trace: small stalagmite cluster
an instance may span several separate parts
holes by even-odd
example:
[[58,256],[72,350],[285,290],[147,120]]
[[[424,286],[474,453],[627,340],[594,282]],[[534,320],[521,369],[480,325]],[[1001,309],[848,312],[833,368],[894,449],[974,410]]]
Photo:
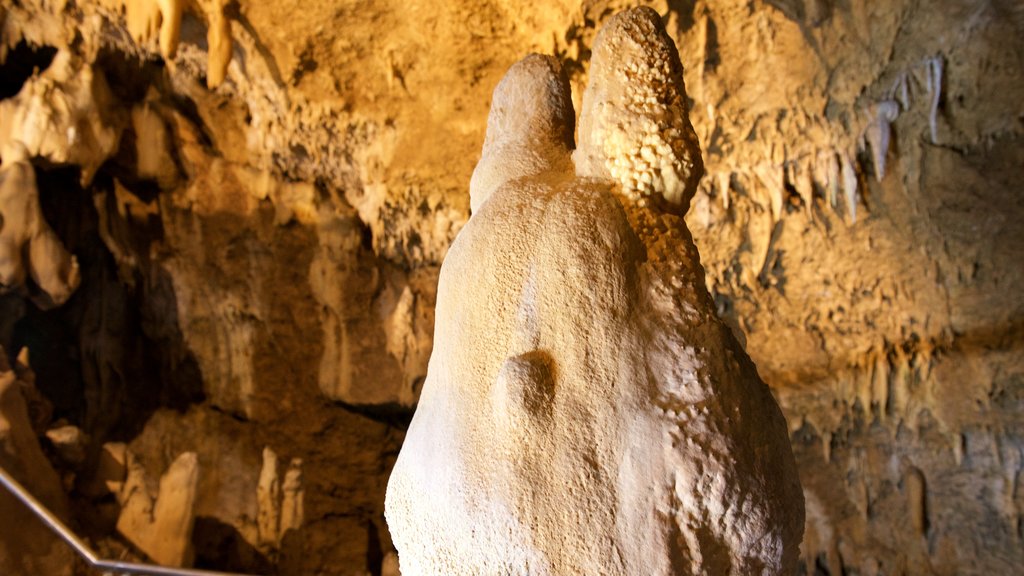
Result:
[[571,153],[573,117],[568,84],[554,58],[533,55],[513,65],[495,91],[483,156],[470,188],[475,212],[450,249],[440,275],[434,352],[419,404],[389,483],[386,513],[404,574],[790,574],[795,570],[803,526],[803,499],[783,415],[742,349],[716,315],[695,249],[682,218],[701,174],[700,152],[687,118],[681,65],[656,12],[637,8],[610,19],[595,40],[589,86],[583,96],[578,149]]

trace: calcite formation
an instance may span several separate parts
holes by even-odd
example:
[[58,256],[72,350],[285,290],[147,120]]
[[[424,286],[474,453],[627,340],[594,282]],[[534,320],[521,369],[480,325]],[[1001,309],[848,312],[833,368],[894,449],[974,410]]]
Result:
[[103,0],[99,3],[125,16],[128,30],[135,41],[139,44],[156,41],[160,52],[165,58],[172,58],[177,50],[180,38],[181,24],[184,0]]
[[262,547],[276,551],[287,532],[300,529],[303,519],[302,461],[294,458],[290,463],[282,481],[279,476],[277,455],[268,446],[263,449],[263,465],[261,469],[257,491],[258,516],[257,521],[259,542]]
[[6,148],[19,144],[24,147],[30,157],[37,157],[56,165],[75,166],[81,168],[81,183],[88,186],[101,165],[116,152],[120,142],[124,112],[119,108],[102,71],[95,68],[79,56],[67,50],[60,50],[48,68],[28,80],[17,95],[0,103],[0,145]]
[[120,15],[124,15],[128,31],[137,45],[144,46],[155,43],[162,57],[173,62],[180,42],[183,16],[187,6],[202,15],[207,23],[207,45],[208,51],[207,86],[212,89],[220,85],[225,79],[234,48],[230,22],[225,13],[227,0],[198,0],[192,5],[182,0],[97,0],[97,4]]
[[44,218],[40,204],[35,171],[28,159],[28,152],[19,141],[7,145],[0,154],[4,163],[0,167],[0,291],[24,290],[29,277],[44,293],[38,302],[45,307],[63,304],[78,286],[81,278],[76,258],[68,252]]
[[583,96],[579,148],[571,155],[572,114],[568,85],[554,58],[531,55],[512,67],[495,92],[484,151],[470,188],[475,212],[450,249],[441,272],[436,313],[435,346],[420,402],[388,485],[386,513],[403,574],[789,574],[795,570],[803,527],[803,498],[782,412],[728,328],[717,318],[698,257],[682,218],[701,173],[699,150],[687,117],[681,64],[656,12],[636,8],[610,19],[595,41],[590,83]]
[[77,260],[65,248],[43,217],[32,159],[39,158],[55,165],[70,165],[80,168],[82,184],[89,184],[99,168],[117,149],[121,135],[119,113],[103,75],[69,51],[59,51],[46,71],[31,77],[17,95],[0,103],[0,190],[0,289],[24,291],[29,277],[43,293],[38,302],[46,308],[63,304],[78,286],[80,279]]
[[126,451],[125,478],[118,495],[121,509],[117,522],[117,530],[156,563],[166,566],[186,566],[192,563],[192,537],[195,515],[195,506],[200,470],[197,454],[188,452],[179,455],[160,479],[156,490],[152,490],[145,470],[131,451]]

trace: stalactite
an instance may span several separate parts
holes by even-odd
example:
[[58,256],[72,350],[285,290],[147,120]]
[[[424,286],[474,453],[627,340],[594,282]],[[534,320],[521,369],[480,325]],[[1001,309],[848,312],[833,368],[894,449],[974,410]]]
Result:
[[899,106],[895,101],[887,100],[873,105],[868,111],[869,120],[864,136],[871,148],[876,179],[881,182],[885,174],[886,164],[886,158],[889,148],[891,136],[891,123],[895,121],[899,114]]
[[842,155],[842,186],[847,205],[848,214],[852,222],[856,222],[856,213],[858,198],[858,179],[855,166],[851,154],[847,153]]
[[883,420],[888,413],[889,379],[889,362],[883,350],[876,355],[873,368],[871,390],[871,408],[877,407],[879,415]]
[[723,171],[716,174],[716,176],[718,183],[718,188],[721,195],[723,208],[728,210],[730,202],[731,173],[727,171]]
[[961,432],[953,432],[951,435],[951,444],[953,452],[955,464],[960,467],[963,463],[964,456],[967,446],[966,436]]
[[941,97],[943,82],[944,61],[942,55],[938,55],[925,60],[926,69],[927,87],[930,98],[929,119],[929,125],[931,140],[933,144],[938,144],[937,118]]

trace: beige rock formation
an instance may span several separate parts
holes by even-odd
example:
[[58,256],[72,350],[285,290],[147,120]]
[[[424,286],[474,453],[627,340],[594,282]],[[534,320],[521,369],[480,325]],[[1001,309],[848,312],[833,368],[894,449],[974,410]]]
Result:
[[745,353],[715,313],[695,247],[681,218],[701,174],[699,151],[687,118],[681,64],[656,12],[637,8],[610,19],[596,39],[590,83],[583,97],[575,175],[567,161],[572,129],[568,85],[553,59],[532,55],[512,67],[496,90],[483,158],[472,187],[476,211],[451,248],[442,269],[438,296],[435,346],[421,400],[388,485],[386,514],[404,574],[785,574],[795,571],[803,525],[803,499],[783,415]]
[[120,496],[127,478],[128,466],[128,448],[124,443],[112,442],[104,444],[101,448],[100,454],[91,479],[83,488],[92,496],[104,496],[108,494]]
[[[0,466],[60,518],[67,521],[69,517],[68,503],[59,478],[43,453],[31,421],[25,391],[32,384],[29,369],[25,364],[13,368],[8,365],[5,352],[0,348]],[[33,576],[41,574],[68,575],[72,574],[73,552],[60,540],[19,501],[4,488],[0,488],[0,517],[4,528],[0,530],[0,573],[12,576]]]
[[130,121],[135,140],[136,174],[139,178],[153,180],[163,189],[172,189],[178,182],[179,170],[173,155],[175,147],[171,133],[161,113],[161,107],[156,101],[158,96],[151,91],[147,100],[134,106],[131,111]]
[[46,437],[56,452],[60,460],[69,465],[76,466],[84,463],[87,456],[86,452],[88,441],[81,429],[76,426],[68,425],[63,425],[46,430]]
[[279,475],[277,455],[268,447],[263,449],[263,462],[256,494],[258,511],[257,521],[258,539],[260,547],[270,551],[277,551],[280,547],[283,538],[288,531],[300,529],[303,521],[303,502],[304,494],[302,482],[302,461],[294,458],[289,464],[282,479]]
[[143,44],[155,41],[161,54],[166,58],[172,58],[176,53],[180,38],[181,22],[184,4],[184,0],[101,0],[101,4],[115,11],[121,12],[125,16],[128,30],[136,43]]
[[99,167],[116,152],[120,141],[125,112],[118,107],[102,72],[69,50],[60,50],[48,68],[28,80],[17,95],[0,103],[0,148],[5,149],[20,143],[31,157],[39,157],[53,164],[80,167],[83,186],[89,184]]
[[227,74],[227,69],[232,57],[233,45],[233,39],[231,31],[231,24],[225,14],[225,10],[228,0],[199,0],[199,4],[206,18],[208,27],[207,34],[208,53],[207,86],[211,89],[215,88],[223,82]]
[[122,507],[117,522],[117,530],[156,563],[165,566],[189,566],[192,561],[192,536],[199,477],[199,462],[196,454],[187,452],[180,455],[160,478],[158,487],[155,492],[150,488],[146,471],[129,450],[127,454],[126,476],[118,498]]
[[25,289],[26,280],[30,278],[46,295],[38,302],[47,307],[63,304],[80,284],[80,273],[76,258],[66,250],[58,237],[46,222],[41,210],[35,172],[26,149],[20,142],[9,142],[0,154],[3,163],[0,167],[0,290]]
[[187,7],[198,12],[206,19],[208,56],[207,73],[207,86],[212,89],[220,85],[226,77],[227,69],[232,57],[233,41],[230,22],[225,13],[227,0],[196,0],[194,4],[179,0],[97,0],[97,4],[125,17],[127,29],[134,41],[140,46],[145,47],[154,43],[163,57],[172,62],[176,55],[180,41],[183,15]]

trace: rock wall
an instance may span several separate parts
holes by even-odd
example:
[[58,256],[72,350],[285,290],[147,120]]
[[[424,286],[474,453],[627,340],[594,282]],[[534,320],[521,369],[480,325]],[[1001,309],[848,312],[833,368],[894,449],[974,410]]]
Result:
[[[53,459],[69,490],[78,528],[112,552],[133,546],[117,533],[118,499],[94,486],[109,442],[124,442],[155,482],[182,453],[195,452],[199,468],[192,539],[196,565],[290,573],[363,574],[394,565],[383,510],[384,486],[427,369],[439,263],[470,213],[468,186],[483,143],[491,92],[506,69],[531,50],[555,55],[569,74],[578,110],[596,29],[627,2],[398,2],[77,2],[25,0],[0,6],[0,135],[4,174],[0,205],[6,223],[42,213],[46,225],[0,228],[1,259],[53,231],[72,261],[53,243],[24,274],[5,275],[0,308],[0,343],[9,353],[29,347],[39,389],[53,403],[55,424],[77,426],[87,438],[84,460]],[[719,313],[745,346],[786,413],[808,506],[802,563],[808,573],[1009,573],[1022,559],[1022,333],[1024,237],[1021,194],[1024,11],[1014,1],[660,1],[651,2],[678,46],[706,171],[687,217]],[[291,494],[302,493],[302,523],[283,532],[284,489],[291,474]],[[18,166],[16,143],[23,146],[35,175],[35,193],[5,175]]]

